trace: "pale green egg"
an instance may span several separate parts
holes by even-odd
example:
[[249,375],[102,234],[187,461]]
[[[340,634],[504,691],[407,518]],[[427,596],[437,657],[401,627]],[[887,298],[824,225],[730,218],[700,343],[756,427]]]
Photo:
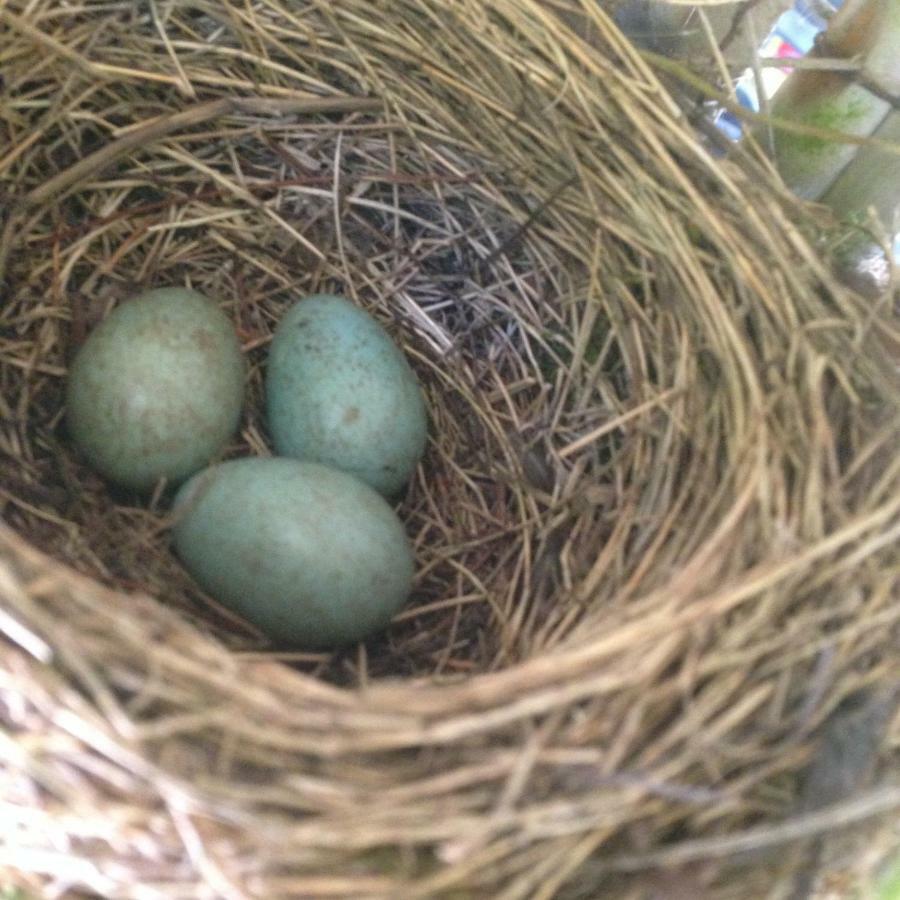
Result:
[[201,472],[183,486],[175,499],[174,548],[187,569],[211,596],[255,625],[278,646],[312,649],[332,648],[365,639],[385,627],[409,596],[414,567],[412,551],[401,521],[381,495],[354,477],[319,464],[283,458],[267,459],[256,458],[230,461]]
[[408,482],[424,452],[426,437],[426,410],[420,386],[405,357],[384,330],[371,316],[346,299],[332,295],[315,295],[299,301],[284,316],[275,333],[270,350],[266,382],[266,399],[268,422],[275,450],[280,455],[327,464],[355,475],[386,496],[394,495]]
[[165,288],[148,291],[116,308],[88,337],[71,365],[67,385],[67,418],[71,438],[95,470],[121,486],[148,490],[163,476],[175,484],[204,467],[220,453],[237,429],[243,403],[244,364],[236,334],[229,320],[213,301],[194,291],[182,288]]

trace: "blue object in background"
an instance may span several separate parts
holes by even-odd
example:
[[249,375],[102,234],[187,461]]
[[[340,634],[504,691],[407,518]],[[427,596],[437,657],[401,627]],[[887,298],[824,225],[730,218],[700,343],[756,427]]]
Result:
[[759,111],[759,104],[755,84],[751,72],[749,77],[742,78],[735,86],[735,94],[739,103],[746,108],[755,111]]
[[[796,0],[793,6],[780,16],[767,35],[760,48],[760,55],[778,55],[788,59],[793,55],[798,57],[806,55],[812,48],[817,35],[827,27],[827,21],[816,9],[811,0]],[[748,68],[735,83],[735,95],[740,105],[755,112],[760,111],[755,74]],[[713,116],[713,121],[730,140],[737,141],[742,137],[743,127],[738,117],[726,110],[719,109]],[[819,0],[818,5],[834,12],[843,5],[844,0]]]
[[796,6],[787,11],[777,20],[774,31],[780,37],[787,43],[803,55],[807,54],[812,48],[816,37],[824,28],[826,23],[817,17],[813,18],[802,14]]
[[[742,126],[737,117],[727,110],[720,110],[715,116],[714,123],[723,134],[730,140],[734,142],[739,141],[742,135]],[[725,153],[714,147],[714,151],[717,156],[721,156]]]

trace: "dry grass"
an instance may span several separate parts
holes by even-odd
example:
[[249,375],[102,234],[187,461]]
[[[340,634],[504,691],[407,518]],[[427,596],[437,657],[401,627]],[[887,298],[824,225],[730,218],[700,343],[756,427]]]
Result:
[[[414,0],[171,4],[16,0],[0,5],[0,188],[5,218],[0,258],[5,296],[0,316],[0,535],[0,794],[6,826],[0,863],[42,896],[89,889],[105,897],[539,898],[688,896],[761,897],[803,862],[774,846],[898,806],[897,796],[821,814],[794,805],[812,733],[849,694],[898,680],[900,473],[896,369],[886,350],[899,336],[886,299],[869,305],[833,282],[815,249],[818,222],[780,189],[763,163],[717,164],[647,67],[591,3],[592,47],[569,30],[566,3]],[[185,283],[219,298],[236,325],[251,365],[247,413],[231,456],[268,453],[259,400],[267,344],[282,309],[301,292],[338,288],[375,314],[404,346],[425,387],[432,419],[428,456],[400,509],[416,545],[419,572],[413,601],[386,637],[340,654],[295,656],[268,646],[198,591],[167,551],[165,490],[150,500],[113,493],[67,447],[61,404],[67,362],[93,324],[138,287]],[[759,854],[737,878],[722,859],[752,848]]]

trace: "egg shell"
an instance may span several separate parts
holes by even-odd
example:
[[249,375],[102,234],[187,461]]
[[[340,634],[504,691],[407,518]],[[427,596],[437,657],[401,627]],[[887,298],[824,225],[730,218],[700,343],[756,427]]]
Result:
[[370,315],[346,299],[321,293],[299,301],[285,314],[274,335],[269,355],[266,382],[267,419],[275,451],[280,455],[327,464],[357,476],[387,497],[394,496],[408,482],[424,452],[427,428],[425,405],[419,384],[407,360],[382,327]]
[[238,427],[242,407],[245,369],[239,343],[230,321],[214,302],[195,291],[183,288],[164,288],[147,291],[116,308],[88,337],[71,364],[67,385],[67,417],[70,436],[92,467],[121,486],[142,490],[152,488],[162,476],[175,484],[209,464],[223,449]]
[[277,645],[305,649],[332,648],[365,639],[387,625],[409,596],[414,569],[413,554],[402,523],[382,496],[355,477],[319,464],[282,458],[232,460],[199,473],[182,487],[175,499],[173,536],[174,548],[187,569],[211,596],[256,626]]

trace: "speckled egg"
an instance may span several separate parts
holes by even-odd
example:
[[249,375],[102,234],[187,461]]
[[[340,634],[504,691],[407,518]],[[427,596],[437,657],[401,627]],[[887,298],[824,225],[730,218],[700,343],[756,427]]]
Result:
[[351,475],[318,464],[282,458],[232,460],[199,473],[182,487],[175,499],[173,537],[175,550],[189,572],[211,596],[256,626],[278,646],[306,649],[332,648],[365,639],[386,626],[408,597],[413,575],[413,555],[401,521],[381,495]]
[[426,411],[419,383],[403,354],[373,317],[344,298],[322,294],[302,299],[285,314],[276,331],[270,350],[266,380],[266,399],[268,422],[275,450],[280,455],[324,463],[357,476],[386,496],[393,496],[407,483],[423,454],[426,440]]
[[89,336],[72,363],[67,384],[67,421],[74,444],[99,473],[121,486],[141,490],[151,488],[163,477],[176,484],[203,467],[218,455],[236,431],[243,403],[244,364],[236,334],[228,319],[213,301],[194,291],[182,288],[162,288],[148,291],[116,308]]

